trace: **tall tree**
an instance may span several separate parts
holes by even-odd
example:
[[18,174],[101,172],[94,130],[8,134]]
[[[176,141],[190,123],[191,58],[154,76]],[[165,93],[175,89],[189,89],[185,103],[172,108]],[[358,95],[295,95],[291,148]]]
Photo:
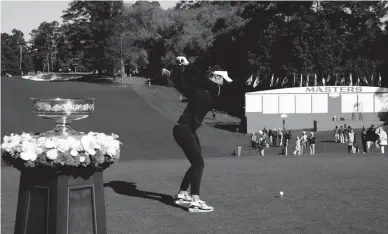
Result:
[[74,43],[73,47],[78,50],[83,50],[83,55],[82,60],[89,69],[112,72],[114,67],[114,59],[116,56],[113,47],[118,43],[113,40],[115,33],[122,33],[116,30],[121,26],[120,23],[123,12],[123,1],[97,1],[93,2],[81,1],[73,1],[65,11],[63,16],[64,22],[69,27],[68,34],[68,40]]

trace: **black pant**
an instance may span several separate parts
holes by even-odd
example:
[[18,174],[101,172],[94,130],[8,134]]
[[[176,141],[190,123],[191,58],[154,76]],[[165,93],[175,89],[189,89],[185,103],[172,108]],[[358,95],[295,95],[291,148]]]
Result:
[[187,171],[181,183],[180,190],[187,191],[191,184],[191,195],[200,195],[200,186],[203,172],[204,168],[204,161],[202,155],[200,143],[196,132],[191,130],[189,126],[185,125],[176,125],[173,129],[173,135],[175,140],[182,149],[191,164],[191,167]]
[[363,140],[362,142],[363,152],[366,153],[367,153],[367,145],[366,141]]

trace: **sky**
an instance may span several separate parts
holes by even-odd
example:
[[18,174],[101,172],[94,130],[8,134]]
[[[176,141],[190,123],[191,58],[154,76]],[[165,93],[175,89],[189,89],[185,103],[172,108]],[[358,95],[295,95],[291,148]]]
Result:
[[[55,20],[61,23],[62,21],[61,17],[63,10],[67,9],[68,5],[71,1],[50,0],[42,1],[31,1],[9,0],[1,0],[1,33],[5,32],[10,34],[13,28],[21,30],[24,34],[25,39],[28,41],[30,37],[29,33],[34,29],[38,28],[41,22],[45,21],[50,22]],[[179,0],[163,0],[159,2],[163,9],[174,7]],[[123,2],[134,3],[135,0],[131,1],[129,0],[125,1]],[[388,15],[383,19],[388,21]]]
[[[61,23],[62,21],[61,16],[63,10],[67,9],[68,5],[71,1],[27,1],[9,0],[7,1],[1,0],[1,33],[6,33],[11,34],[13,29],[17,29],[22,31],[26,40],[30,39],[29,33],[34,29],[38,28],[40,24],[44,21],[50,22],[55,20]],[[165,1],[158,1],[163,9],[174,7],[178,0],[169,0]],[[126,3],[136,2],[134,1],[123,1]]]

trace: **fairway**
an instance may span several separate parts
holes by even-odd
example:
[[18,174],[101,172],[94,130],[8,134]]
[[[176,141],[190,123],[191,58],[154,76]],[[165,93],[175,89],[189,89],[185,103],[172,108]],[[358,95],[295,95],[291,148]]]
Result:
[[[32,111],[30,97],[96,97],[96,111],[87,119],[75,122],[73,126],[75,130],[117,133],[124,144],[120,162],[107,169],[104,174],[108,233],[117,234],[140,233],[257,233],[386,233],[388,222],[386,192],[388,188],[388,157],[379,155],[375,152],[370,155],[346,155],[347,144],[332,143],[332,131],[316,133],[318,139],[315,156],[280,156],[281,147],[272,147],[267,150],[264,158],[249,149],[249,137],[245,134],[238,134],[213,127],[214,124],[234,125],[238,122],[234,117],[219,115],[215,121],[208,116],[199,131],[203,146],[206,162],[201,197],[215,208],[214,212],[206,214],[191,214],[181,208],[172,205],[172,195],[176,192],[183,175],[189,164],[172,137],[172,126],[186,104],[180,102],[172,89],[158,86],[148,87],[143,85],[141,79],[125,86],[94,84],[79,82],[36,82],[17,79],[2,79],[2,136],[11,133],[47,131],[55,127],[53,122],[36,117]],[[13,234],[20,172],[10,167],[2,167],[2,233]],[[242,145],[244,150],[241,158],[233,157],[229,154],[238,145]],[[357,142],[360,142],[360,133],[357,129]],[[294,131],[293,136],[299,135],[301,131]],[[279,192],[284,191],[284,196],[280,199]]]

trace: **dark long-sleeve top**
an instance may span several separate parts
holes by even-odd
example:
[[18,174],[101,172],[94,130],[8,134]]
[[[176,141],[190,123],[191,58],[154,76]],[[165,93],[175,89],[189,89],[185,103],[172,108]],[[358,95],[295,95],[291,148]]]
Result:
[[185,67],[184,71],[180,73],[178,79],[188,80],[191,82],[184,82],[181,88],[185,89],[187,94],[188,102],[186,107],[178,121],[178,123],[182,124],[187,125],[194,131],[199,128],[203,120],[208,112],[212,109],[214,96],[219,96],[221,89],[220,85],[215,83],[209,79],[206,75],[201,72],[193,65],[189,64],[189,65]]

